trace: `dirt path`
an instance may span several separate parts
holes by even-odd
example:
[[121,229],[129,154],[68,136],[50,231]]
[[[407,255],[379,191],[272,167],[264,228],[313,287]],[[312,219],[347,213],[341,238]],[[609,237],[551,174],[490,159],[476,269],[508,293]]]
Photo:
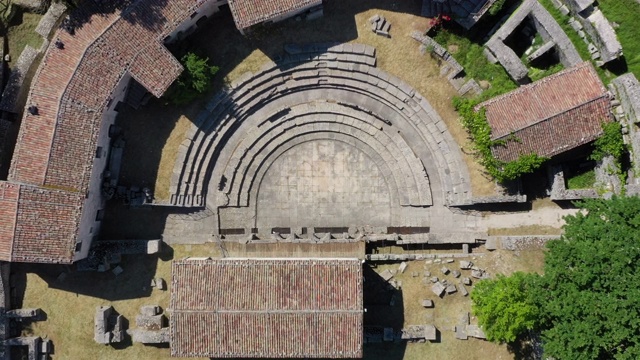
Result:
[[560,228],[565,224],[563,217],[567,215],[572,215],[577,213],[578,209],[564,209],[549,207],[544,207],[524,213],[498,214],[494,214],[483,217],[480,221],[480,226],[486,229],[497,228],[514,228],[528,226],[546,226],[556,228]]

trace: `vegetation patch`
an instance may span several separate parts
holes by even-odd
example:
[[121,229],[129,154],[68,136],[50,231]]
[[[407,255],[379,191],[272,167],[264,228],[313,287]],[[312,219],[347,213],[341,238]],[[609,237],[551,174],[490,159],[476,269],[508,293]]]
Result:
[[590,157],[591,160],[601,161],[606,156],[613,156],[616,169],[609,169],[610,173],[618,175],[622,184],[626,184],[626,173],[623,169],[623,161],[624,157],[627,152],[627,148],[624,142],[621,123],[615,121],[607,123],[602,123],[603,134],[594,143],[594,149]]
[[490,340],[511,342],[531,329],[542,334],[544,358],[569,359],[640,359],[640,324],[637,320],[637,310],[640,305],[640,279],[637,275],[640,268],[640,197],[615,197],[611,199],[592,199],[576,203],[583,210],[565,218],[564,234],[561,239],[548,241],[544,262],[544,275],[516,273],[510,276],[479,282],[472,294],[474,311]]
[[466,75],[479,81],[483,80],[490,83],[491,87],[483,92],[480,99],[488,99],[515,89],[519,86],[512,80],[504,69],[500,64],[493,64],[488,61],[483,53],[484,47],[480,44],[472,41],[462,33],[444,28],[437,33],[434,38],[438,43],[446,48],[453,46],[457,47],[455,58],[464,68]]
[[504,182],[516,179],[524,174],[531,173],[542,165],[547,159],[536,154],[521,155],[517,160],[509,162],[505,162],[495,158],[492,152],[492,148],[496,146],[505,146],[505,140],[491,140],[491,129],[487,121],[484,108],[476,112],[473,107],[478,104],[478,100],[474,100],[461,98],[454,98],[453,102],[456,109],[462,118],[463,125],[473,140],[475,149],[480,157],[480,162],[491,176],[500,182]]
[[173,87],[169,90],[168,98],[174,105],[184,105],[190,103],[199,97],[205,94],[211,89],[213,84],[212,79],[220,69],[216,66],[209,65],[209,59],[196,55],[195,53],[189,52],[180,59],[185,69]]
[[583,189],[588,189],[593,188],[596,181],[595,170],[591,169],[591,170],[578,174],[567,179],[567,188],[572,190]]

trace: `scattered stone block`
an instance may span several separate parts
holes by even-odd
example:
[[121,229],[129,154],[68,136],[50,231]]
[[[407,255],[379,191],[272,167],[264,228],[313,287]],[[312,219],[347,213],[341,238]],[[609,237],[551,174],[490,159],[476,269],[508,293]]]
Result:
[[169,343],[170,339],[170,335],[169,328],[163,328],[162,330],[156,331],[137,329],[129,331],[133,342],[148,344],[158,344]]
[[162,240],[151,240],[147,242],[147,246],[146,253],[149,254],[155,254],[159,252],[160,252]]
[[432,300],[428,299],[424,299],[421,301],[421,305],[426,308],[430,308],[434,307],[434,304]]
[[160,307],[157,305],[145,305],[140,308],[140,314],[144,316],[154,316],[159,314],[160,312]]
[[441,272],[445,275],[449,274],[450,270],[446,267],[442,267],[441,270]]
[[447,294],[452,294],[457,292],[457,287],[453,284],[449,284],[446,288],[445,290]]
[[452,274],[454,277],[455,278],[459,278],[461,275],[460,271],[456,270],[454,270],[453,269]]
[[139,315],[136,317],[136,326],[143,329],[150,330],[159,330],[163,328],[165,324],[165,318],[163,314],[151,316]]
[[467,335],[473,337],[480,339],[486,339],[486,335],[478,325],[468,325],[466,329]]
[[116,276],[117,276],[123,273],[124,271],[122,267],[120,266],[115,267],[112,271],[112,273]]
[[466,326],[464,325],[456,325],[455,328],[455,335],[456,339],[465,340],[469,339],[468,338],[468,336],[466,332]]
[[473,265],[473,263],[469,261],[460,261],[460,269],[468,270],[469,268],[470,270]]
[[166,290],[167,288],[166,283],[164,279],[159,277],[154,279],[155,283],[155,287],[160,290]]
[[379,274],[385,281],[389,281],[394,276],[392,272],[390,270],[386,269]]
[[417,272],[413,272],[411,273],[412,277],[419,277],[419,273]]
[[439,281],[439,278],[434,276],[435,277],[431,277],[431,282],[436,283]]
[[445,263],[452,263],[455,261],[452,259],[445,259]]
[[472,277],[479,279],[483,278],[484,274],[484,272],[480,270],[472,270],[472,274],[471,272]]
[[468,296],[469,294],[468,290],[466,289],[464,285],[460,284],[456,287],[458,287],[458,289],[463,296]]
[[469,286],[472,284],[471,279],[468,277],[463,277],[461,281],[462,283],[463,284]]
[[431,275],[430,271],[424,271],[423,276],[426,277],[430,277]]
[[401,262],[400,267],[399,265],[398,272],[403,274],[406,269],[408,265],[406,262]]
[[436,282],[436,283],[432,285],[431,289],[433,293],[440,297],[444,292],[446,287],[439,282]]

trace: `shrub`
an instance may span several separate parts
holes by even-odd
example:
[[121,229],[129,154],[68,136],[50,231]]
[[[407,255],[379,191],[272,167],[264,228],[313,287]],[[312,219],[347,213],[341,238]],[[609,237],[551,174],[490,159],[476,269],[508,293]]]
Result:
[[190,52],[182,57],[181,62],[185,69],[170,91],[168,96],[170,101],[177,105],[181,105],[189,103],[197,98],[202,94],[207,92],[212,87],[212,79],[220,68],[208,64],[209,59],[200,57]]

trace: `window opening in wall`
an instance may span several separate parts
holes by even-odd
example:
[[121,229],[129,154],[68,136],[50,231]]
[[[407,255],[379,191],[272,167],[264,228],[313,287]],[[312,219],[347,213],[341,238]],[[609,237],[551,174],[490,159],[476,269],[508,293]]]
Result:
[[76,242],[75,251],[76,252],[80,252],[82,247],[82,242],[78,242],[77,244]]
[[101,158],[103,150],[104,149],[100,146],[98,146],[96,150],[95,157],[97,158]]
[[191,14],[190,18],[192,19],[196,17],[198,13],[196,12],[195,12]]

